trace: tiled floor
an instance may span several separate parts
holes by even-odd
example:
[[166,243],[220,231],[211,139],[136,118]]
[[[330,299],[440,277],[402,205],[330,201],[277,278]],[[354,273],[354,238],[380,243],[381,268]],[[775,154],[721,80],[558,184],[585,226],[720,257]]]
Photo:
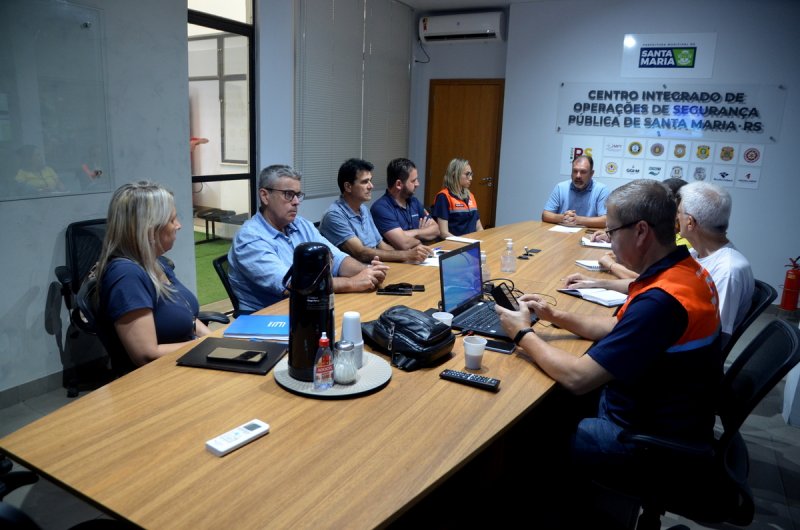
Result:
[[[748,445],[751,463],[750,484],[756,498],[756,518],[749,528],[756,529],[800,530],[800,428],[786,425],[781,415],[784,384],[780,383],[762,402],[744,424],[742,433]],[[6,497],[6,501],[16,506],[21,506],[45,530],[63,530],[78,522],[104,516],[101,512],[45,480],[40,480],[36,484],[20,488]],[[55,410],[70,401],[63,389],[59,389],[0,410],[0,437],[5,435]],[[662,527],[667,528],[681,523],[692,529],[716,528],[727,529],[740,528],[729,525],[702,526],[667,513],[662,519]],[[739,344],[746,344],[774,315],[764,315],[745,334]],[[203,309],[225,310],[219,307]]]

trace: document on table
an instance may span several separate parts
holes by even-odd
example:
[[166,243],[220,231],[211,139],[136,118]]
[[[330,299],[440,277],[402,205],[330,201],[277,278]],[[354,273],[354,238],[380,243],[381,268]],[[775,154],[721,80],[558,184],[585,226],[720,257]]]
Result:
[[469,243],[479,242],[482,240],[468,238],[457,236],[450,236],[446,238],[446,240],[464,243],[470,244]]
[[611,243],[602,241],[592,241],[586,237],[581,237],[581,246],[600,248],[604,248],[611,249]]
[[575,233],[584,230],[584,227],[576,227],[560,225],[555,225],[549,230],[551,231],[565,233]]

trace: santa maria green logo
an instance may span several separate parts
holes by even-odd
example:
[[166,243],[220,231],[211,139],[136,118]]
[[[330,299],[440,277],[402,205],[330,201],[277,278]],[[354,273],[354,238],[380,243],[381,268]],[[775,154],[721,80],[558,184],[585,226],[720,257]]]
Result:
[[696,47],[684,47],[680,48],[672,47],[644,47],[640,49],[639,68],[694,68],[696,55]]

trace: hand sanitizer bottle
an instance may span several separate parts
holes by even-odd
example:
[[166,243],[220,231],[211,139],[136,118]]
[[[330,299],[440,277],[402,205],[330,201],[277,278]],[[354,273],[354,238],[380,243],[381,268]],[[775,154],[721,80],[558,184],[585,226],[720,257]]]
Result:
[[487,263],[487,256],[485,251],[481,251],[480,255],[481,259],[481,270],[482,282],[485,283],[490,280],[490,274]]
[[516,262],[513,249],[513,243],[512,239],[505,239],[506,243],[506,248],[501,255],[501,272],[515,272],[516,268]]
[[314,390],[320,391],[328,389],[332,387],[334,382],[334,361],[330,346],[330,342],[327,336],[326,332],[322,332],[319,342],[319,347],[316,354],[313,370],[313,382]]

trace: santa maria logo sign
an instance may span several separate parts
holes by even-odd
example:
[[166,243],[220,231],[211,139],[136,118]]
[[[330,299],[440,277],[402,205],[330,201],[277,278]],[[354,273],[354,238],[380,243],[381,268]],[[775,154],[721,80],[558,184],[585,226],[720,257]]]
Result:
[[639,62],[639,68],[694,68],[697,48],[695,47],[678,48],[664,47],[643,47],[640,49]]

